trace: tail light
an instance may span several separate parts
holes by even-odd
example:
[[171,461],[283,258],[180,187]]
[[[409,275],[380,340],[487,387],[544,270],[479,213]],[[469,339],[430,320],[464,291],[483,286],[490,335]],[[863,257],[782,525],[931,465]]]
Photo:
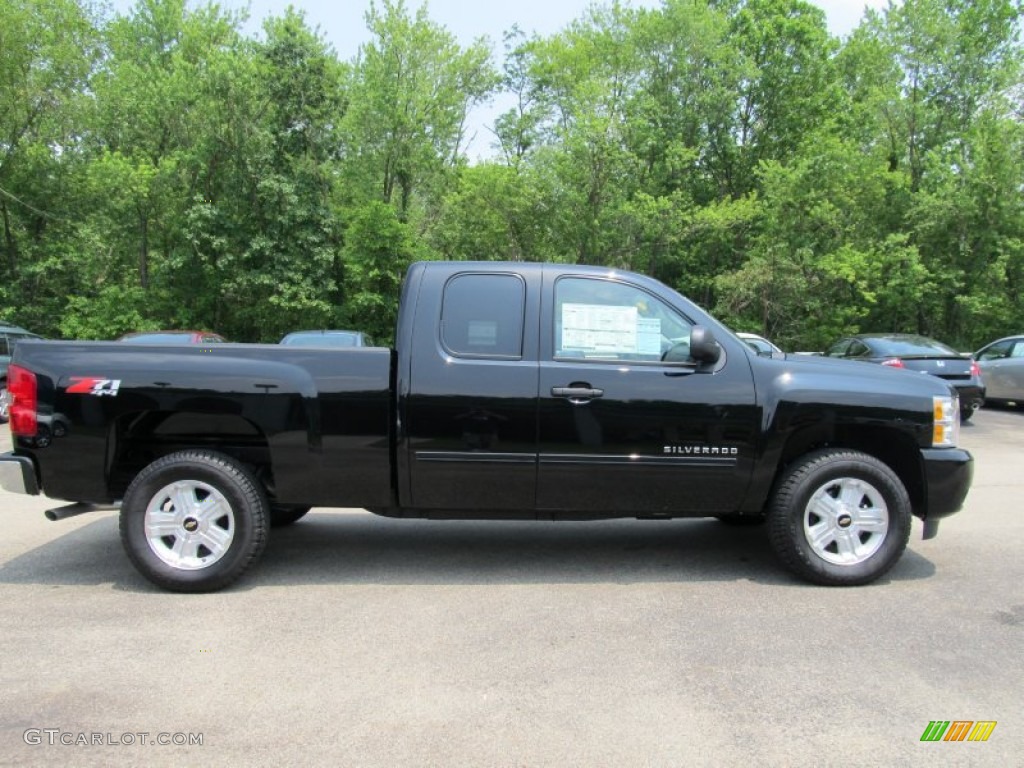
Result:
[[12,435],[26,437],[34,437],[38,432],[37,409],[38,402],[36,374],[20,366],[12,364],[8,370],[8,396],[10,400],[9,419]]
[[971,377],[981,377],[982,372],[978,363],[976,360],[971,360]]
[[897,368],[905,368],[904,362],[899,358],[889,358],[881,362],[882,365]]

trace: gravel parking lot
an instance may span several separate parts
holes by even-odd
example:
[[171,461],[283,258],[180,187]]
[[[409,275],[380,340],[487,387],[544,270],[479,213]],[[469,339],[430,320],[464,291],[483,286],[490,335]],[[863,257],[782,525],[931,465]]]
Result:
[[[1024,749],[1024,516],[1024,410],[983,410],[964,429],[962,443],[976,455],[975,483],[964,511],[943,523],[938,539],[922,542],[917,520],[908,552],[888,578],[867,588],[833,589],[808,586],[790,577],[772,557],[763,529],[734,529],[712,521],[627,521],[549,524],[394,521],[353,510],[318,511],[289,529],[275,530],[264,559],[240,584],[220,594],[189,596],[159,592],[135,573],[120,547],[115,513],[99,513],[50,524],[41,513],[55,503],[0,492],[2,636],[0,763],[7,765],[666,766],[785,766],[1020,765]],[[933,720],[998,722],[987,742],[920,742]]]

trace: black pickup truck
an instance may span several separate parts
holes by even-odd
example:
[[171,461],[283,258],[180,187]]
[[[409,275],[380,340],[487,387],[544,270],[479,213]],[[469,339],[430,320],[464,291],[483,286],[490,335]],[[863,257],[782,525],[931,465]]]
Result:
[[767,523],[768,538],[784,564],[804,579],[826,585],[864,585],[888,571],[906,548],[913,514],[923,520],[925,539],[936,535],[940,519],[961,509],[973,475],[972,456],[958,447],[959,410],[955,392],[938,378],[854,362],[757,353],[693,303],[651,278],[606,268],[516,263],[429,262],[412,265],[403,284],[395,348],[326,349],[240,344],[147,347],[104,342],[28,341],[18,344],[10,374],[10,420],[15,450],[0,457],[0,483],[7,490],[75,502],[46,512],[52,520],[92,509],[120,506],[120,532],[127,554],[144,576],[164,588],[195,592],[219,589],[237,579],[262,553],[271,527],[295,522],[312,507],[361,507],[391,517],[555,520],[716,517],[730,523]]

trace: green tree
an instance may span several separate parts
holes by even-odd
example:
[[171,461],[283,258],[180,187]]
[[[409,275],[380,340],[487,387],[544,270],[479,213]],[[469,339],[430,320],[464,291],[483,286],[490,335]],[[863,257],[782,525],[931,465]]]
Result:
[[66,282],[67,271],[52,272],[58,254],[67,253],[66,240],[73,232],[77,215],[71,179],[77,167],[77,138],[81,125],[82,92],[98,52],[95,22],[82,6],[69,0],[41,3],[30,0],[0,0],[0,205],[0,305],[5,320],[16,321],[45,333],[53,333],[61,302],[73,280]]
[[393,207],[382,201],[370,201],[351,213],[345,250],[346,262],[346,325],[369,333],[377,343],[389,343],[393,340],[401,281],[408,266],[422,255],[409,225],[401,220]]
[[217,194],[196,196],[190,209],[194,249],[206,265],[215,266],[221,288],[219,298],[232,308],[219,326],[236,339],[274,341],[298,327],[327,327],[337,324],[342,304],[341,224],[334,207],[334,178],[339,144],[338,127],[344,115],[344,68],[320,36],[308,28],[302,15],[289,10],[283,17],[269,19],[264,26],[266,40],[245,56],[235,58],[233,72],[247,72],[244,82],[229,79],[224,87],[237,90],[237,113],[211,106],[231,128],[210,148],[215,159],[223,154],[226,162],[211,166],[216,170],[203,176],[204,189],[217,189]]
[[463,49],[452,34],[430,20],[424,5],[411,17],[403,0],[385,0],[380,7],[373,2],[365,17],[373,39],[362,47],[351,71],[348,108],[342,124],[345,178],[352,201],[381,200],[394,206],[403,222],[411,219],[417,204],[421,213],[444,191],[445,178],[464,163],[461,152],[464,147],[467,115],[471,107],[485,99],[497,81],[483,40]]
[[813,148],[788,165],[773,161],[762,166],[760,178],[763,189],[757,232],[751,238],[750,256],[740,268],[720,275],[717,282],[720,295],[717,307],[723,318],[739,327],[757,329],[788,345],[820,349],[840,335],[857,331],[900,329],[915,317],[919,307],[933,299],[940,289],[923,269],[916,250],[902,235],[891,235],[878,228],[877,206],[888,197],[889,187],[901,179],[889,173],[884,163],[863,154],[855,144],[819,135],[807,138]]

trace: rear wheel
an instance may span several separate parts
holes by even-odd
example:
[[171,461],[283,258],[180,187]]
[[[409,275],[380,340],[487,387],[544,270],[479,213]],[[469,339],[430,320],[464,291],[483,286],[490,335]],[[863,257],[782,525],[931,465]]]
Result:
[[125,550],[135,566],[151,582],[169,590],[184,592],[207,592],[221,589],[236,580],[261,554],[265,546],[269,512],[265,495],[252,474],[228,456],[209,451],[187,450],[168,455],[150,464],[137,475],[125,494],[120,515],[120,533]]
[[775,551],[790,570],[805,579],[823,585],[862,585],[878,579],[894,565],[905,549],[911,528],[911,507],[909,497],[900,479],[887,465],[864,453],[842,449],[830,449],[811,453],[786,471],[777,486],[768,519],[770,539]]

